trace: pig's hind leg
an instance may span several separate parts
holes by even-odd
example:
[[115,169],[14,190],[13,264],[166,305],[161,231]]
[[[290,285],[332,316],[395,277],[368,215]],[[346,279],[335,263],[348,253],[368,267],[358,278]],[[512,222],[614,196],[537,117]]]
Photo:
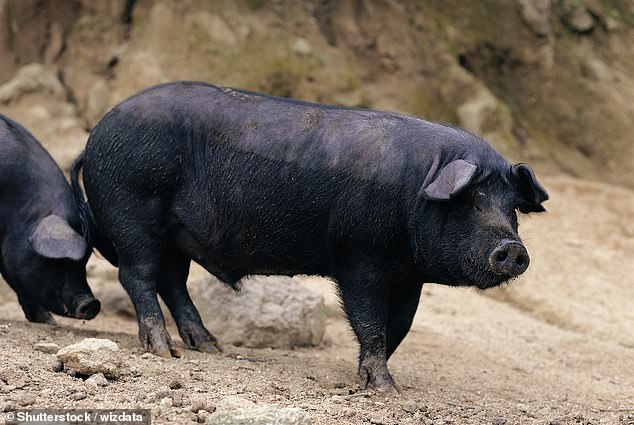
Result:
[[163,251],[161,269],[158,280],[158,290],[159,294],[169,309],[177,325],[182,340],[188,347],[199,351],[213,353],[222,351],[217,340],[205,327],[200,316],[189,295],[186,285],[190,264],[190,258],[174,250]]
[[129,197],[127,201],[126,215],[114,214],[105,218],[108,225],[103,227],[111,230],[108,236],[116,247],[119,258],[119,279],[131,299],[135,309],[139,330],[139,337],[144,349],[162,357],[180,357],[181,353],[172,341],[170,336],[166,329],[164,317],[158,302],[157,291],[157,283],[161,270],[161,250],[156,248],[161,246],[161,206],[159,199],[140,199]]

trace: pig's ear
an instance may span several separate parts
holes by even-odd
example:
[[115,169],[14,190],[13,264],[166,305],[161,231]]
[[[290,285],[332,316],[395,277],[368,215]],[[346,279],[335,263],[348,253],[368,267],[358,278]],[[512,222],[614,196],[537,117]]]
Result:
[[514,178],[519,189],[521,198],[519,205],[519,209],[522,213],[539,212],[545,211],[545,208],[540,204],[549,198],[548,194],[542,185],[538,182],[532,169],[526,164],[520,163],[512,166],[511,169],[511,173]]
[[436,178],[428,185],[423,189],[428,198],[435,200],[447,200],[461,191],[471,182],[476,172],[477,166],[462,159],[458,159],[451,162],[444,166]]
[[31,235],[29,239],[32,246],[37,253],[45,257],[53,259],[58,259],[67,258],[76,261],[82,260],[87,250],[87,245],[85,241],[62,217],[55,215],[49,215],[40,221]]

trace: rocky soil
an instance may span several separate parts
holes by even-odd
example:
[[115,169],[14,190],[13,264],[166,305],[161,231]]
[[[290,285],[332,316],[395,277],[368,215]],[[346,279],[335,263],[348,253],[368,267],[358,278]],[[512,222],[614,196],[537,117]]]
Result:
[[[252,348],[224,343],[225,352],[212,356],[185,350],[182,359],[162,359],[141,352],[126,295],[116,281],[116,270],[94,255],[89,264],[89,282],[103,302],[103,312],[91,322],[58,318],[59,326],[28,324],[7,284],[0,285],[0,411],[15,407],[150,408],[156,423],[201,423],[237,405],[259,409],[262,415],[281,414],[317,424],[634,424],[634,225],[634,145],[630,139],[634,121],[634,4],[620,0],[459,1],[290,1],[268,0],[220,1],[100,0],[0,0],[0,112],[20,121],[36,135],[66,171],[83,146],[90,128],[111,105],[148,85],[174,79],[198,79],[304,99],[406,112],[464,126],[485,135],[507,157],[532,163],[550,193],[546,214],[522,218],[520,230],[533,259],[528,273],[506,287],[485,292],[426,285],[412,330],[388,364],[403,393],[397,397],[363,391],[356,378],[356,345],[329,282],[312,276],[281,280],[280,285],[302,285],[324,296],[323,339],[316,347]],[[107,339],[117,344],[115,373],[94,370],[81,372],[61,365],[55,353],[86,338]],[[212,315],[207,273],[195,267],[189,281],[197,305]],[[298,317],[316,317],[298,308]],[[274,321],[274,309],[261,316]],[[210,330],[227,331],[221,322]],[[179,335],[171,322],[171,335]]]

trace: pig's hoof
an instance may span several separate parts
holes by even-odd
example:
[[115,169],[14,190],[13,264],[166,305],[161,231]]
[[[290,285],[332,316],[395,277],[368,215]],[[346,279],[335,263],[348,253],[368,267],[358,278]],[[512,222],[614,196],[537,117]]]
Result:
[[184,343],[190,348],[201,352],[214,353],[218,353],[223,351],[216,337],[212,334],[203,326],[197,325],[178,328]]
[[169,346],[163,347],[146,347],[146,350],[160,357],[167,358],[171,358],[173,357],[178,358],[182,357],[182,352],[179,348],[175,346],[170,344]]
[[398,395],[400,392],[400,390],[387,370],[381,374],[375,374],[371,373],[371,371],[364,367],[361,367],[359,373],[362,380],[364,384],[365,388],[387,393],[394,395]]
[[169,358],[174,357],[178,358],[182,357],[182,352],[172,341],[169,335],[165,329],[163,332],[151,330],[149,333],[140,335],[143,346],[145,350],[154,354],[160,357]]
[[202,352],[213,353],[211,354],[219,353],[223,351],[218,342],[212,342],[208,341],[199,345],[196,349],[197,350]]
[[370,385],[369,387],[374,390],[387,393],[393,395],[399,395],[401,391],[400,391],[399,387],[394,384],[386,382],[384,382],[380,384]]

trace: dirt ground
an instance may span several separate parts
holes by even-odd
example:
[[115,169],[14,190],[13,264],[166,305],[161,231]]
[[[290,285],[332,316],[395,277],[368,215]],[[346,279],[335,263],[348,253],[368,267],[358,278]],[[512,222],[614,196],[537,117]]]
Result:
[[[88,130],[118,101],[151,84],[178,79],[197,79],[302,99],[403,112],[454,123],[484,135],[510,159],[530,162],[551,195],[546,213],[521,218],[520,232],[532,256],[530,269],[507,287],[486,291],[426,285],[412,329],[388,364],[403,392],[397,397],[363,391],[357,377],[357,345],[328,283],[314,278],[299,280],[324,294],[329,314],[324,344],[318,347],[292,350],[251,349],[226,345],[224,353],[215,356],[185,350],[182,359],[162,359],[141,352],[135,319],[117,314],[115,306],[104,303],[101,315],[89,322],[58,318],[59,326],[28,324],[10,287],[0,281],[0,413],[11,408],[152,408],[154,423],[192,423],[206,419],[192,404],[211,412],[221,399],[233,394],[256,402],[304,408],[314,424],[634,424],[634,168],[632,160],[634,3],[623,1],[557,1],[545,12],[525,6],[552,2],[514,2],[284,1],[135,0],[84,1],[0,0],[0,84],[6,83],[33,61],[46,66],[36,76],[22,75],[17,86],[0,97],[0,112],[18,121],[35,134],[65,171],[85,144]],[[122,376],[98,388],[66,373],[55,371],[55,356],[36,350],[37,342],[51,342],[63,347],[88,337],[107,338],[118,343],[129,366]],[[116,271],[94,256],[88,268],[92,289],[116,280]],[[590,19],[591,29],[574,30],[567,17],[574,10]],[[204,277],[202,269],[193,269],[190,284]]]
[[[325,340],[321,347],[291,350],[252,349],[228,346],[220,356],[187,351],[182,359],[163,359],[141,352],[134,319],[114,315],[107,307],[94,321],[83,322],[59,318],[59,326],[28,324],[7,285],[2,283],[0,310],[0,407],[76,408],[152,408],[154,423],[192,423],[205,417],[192,412],[191,399],[203,399],[209,411],[222,398],[234,394],[252,401],[304,408],[314,424],[634,424],[634,263],[631,256],[634,251],[634,193],[629,190],[562,176],[551,176],[543,179],[551,195],[547,213],[523,218],[519,229],[533,258],[529,272],[509,286],[485,292],[427,284],[413,328],[388,364],[403,392],[397,397],[362,390],[356,375],[357,346],[343,317],[339,314],[328,281],[316,285],[312,278],[309,286],[322,289],[330,312]],[[130,367],[122,377],[94,390],[80,378],[53,371],[55,357],[34,349],[36,342],[54,342],[63,347],[87,337],[109,338],[119,344]],[[161,398],[176,395],[178,407],[160,406]],[[204,273],[196,268],[190,280],[199,279]],[[88,270],[104,270],[103,264]]]

